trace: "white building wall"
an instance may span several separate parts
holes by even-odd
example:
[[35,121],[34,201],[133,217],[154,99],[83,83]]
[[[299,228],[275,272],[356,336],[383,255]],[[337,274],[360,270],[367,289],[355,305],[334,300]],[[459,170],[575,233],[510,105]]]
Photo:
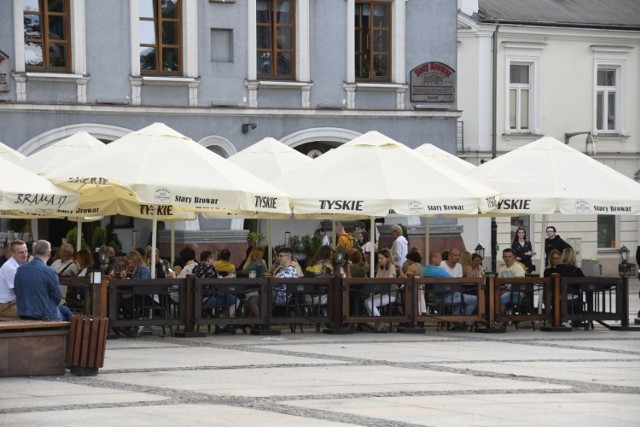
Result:
[[[640,78],[640,32],[561,28],[539,28],[501,25],[498,29],[496,140],[497,156],[545,136],[552,136],[563,142],[565,132],[593,131],[597,153],[594,158],[631,178],[640,168]],[[493,125],[491,84],[493,71],[492,40],[496,25],[479,25],[461,13],[458,32],[459,96],[458,103],[464,123],[465,148],[471,151],[459,155],[475,163],[482,159],[491,159],[492,123]],[[538,51],[539,79],[535,88],[538,92],[539,110],[533,134],[509,134],[505,117],[507,85],[507,56],[514,46],[524,46],[524,50]],[[549,215],[547,224],[554,225],[565,240],[574,239],[580,246],[579,258],[598,258],[605,274],[617,274],[618,248],[625,244],[634,254],[640,238],[639,219],[633,216],[621,216],[617,218],[617,236],[614,248],[598,248],[596,216],[583,216]],[[622,136],[597,135],[594,122],[595,52],[602,49],[624,52],[624,127]],[[463,238],[468,247],[475,246],[478,239],[490,254],[490,227],[488,219],[480,219],[474,228],[466,218]],[[509,246],[513,236],[509,218],[497,218],[499,252]],[[530,237],[536,248],[538,262],[540,266],[540,243],[544,236],[541,216],[533,218]],[[570,140],[571,146],[584,152],[586,135],[579,135]]]

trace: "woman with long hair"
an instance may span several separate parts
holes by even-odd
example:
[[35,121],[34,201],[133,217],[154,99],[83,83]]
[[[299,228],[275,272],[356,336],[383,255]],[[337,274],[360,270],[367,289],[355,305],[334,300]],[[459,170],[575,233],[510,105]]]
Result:
[[[365,300],[365,307],[370,317],[371,316],[380,316],[379,308],[396,302],[397,296],[398,284],[390,284],[389,292],[381,294],[375,294]],[[390,250],[385,248],[378,251],[377,260],[378,258],[378,266],[375,278],[396,278],[400,269],[399,267],[394,264]],[[383,324],[377,322],[374,327],[376,332],[384,332],[385,328]]]
[[515,252],[516,256],[516,260],[522,263],[527,269],[530,274],[535,270],[535,266],[532,262],[532,256],[536,254],[533,250],[531,242],[527,239],[526,230],[522,227],[518,227],[515,234],[511,247]]

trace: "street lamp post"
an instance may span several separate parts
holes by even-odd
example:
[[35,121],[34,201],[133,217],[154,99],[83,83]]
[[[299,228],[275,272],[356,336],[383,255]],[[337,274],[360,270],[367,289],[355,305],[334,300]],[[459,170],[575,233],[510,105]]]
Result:
[[587,135],[585,142],[586,146],[585,147],[585,153],[591,155],[595,155],[596,153],[595,143],[593,139],[591,131],[582,131],[580,132],[565,133],[565,144],[569,144],[569,139],[575,136],[585,134]]

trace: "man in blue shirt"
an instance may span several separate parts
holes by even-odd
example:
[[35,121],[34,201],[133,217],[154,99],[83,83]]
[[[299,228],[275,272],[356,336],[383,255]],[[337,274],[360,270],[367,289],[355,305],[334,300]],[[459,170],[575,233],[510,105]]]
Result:
[[[436,292],[434,296],[437,303],[441,304],[454,306],[454,314],[459,314],[462,303],[464,301],[464,315],[471,315],[475,312],[477,305],[477,296],[465,294],[458,292]],[[451,278],[452,276],[447,270],[440,266],[442,259],[441,254],[436,251],[430,251],[429,258],[429,264],[426,265],[423,271],[423,277],[442,278]]]
[[70,321],[72,316],[71,312],[68,307],[59,305],[62,298],[62,293],[58,276],[54,270],[46,264],[51,255],[51,246],[49,242],[44,240],[38,240],[33,245],[33,260],[21,265],[16,271],[15,280],[15,288],[18,317],[25,319],[52,320],[61,320]]

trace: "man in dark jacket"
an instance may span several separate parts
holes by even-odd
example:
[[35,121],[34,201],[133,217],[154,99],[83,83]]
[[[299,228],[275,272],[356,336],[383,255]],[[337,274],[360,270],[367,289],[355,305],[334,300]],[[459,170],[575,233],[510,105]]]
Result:
[[548,258],[549,252],[556,248],[561,254],[567,248],[571,248],[571,245],[564,241],[560,236],[556,234],[556,228],[553,226],[548,226],[546,229],[546,233],[547,237],[545,240],[545,265],[549,264],[548,263]]

